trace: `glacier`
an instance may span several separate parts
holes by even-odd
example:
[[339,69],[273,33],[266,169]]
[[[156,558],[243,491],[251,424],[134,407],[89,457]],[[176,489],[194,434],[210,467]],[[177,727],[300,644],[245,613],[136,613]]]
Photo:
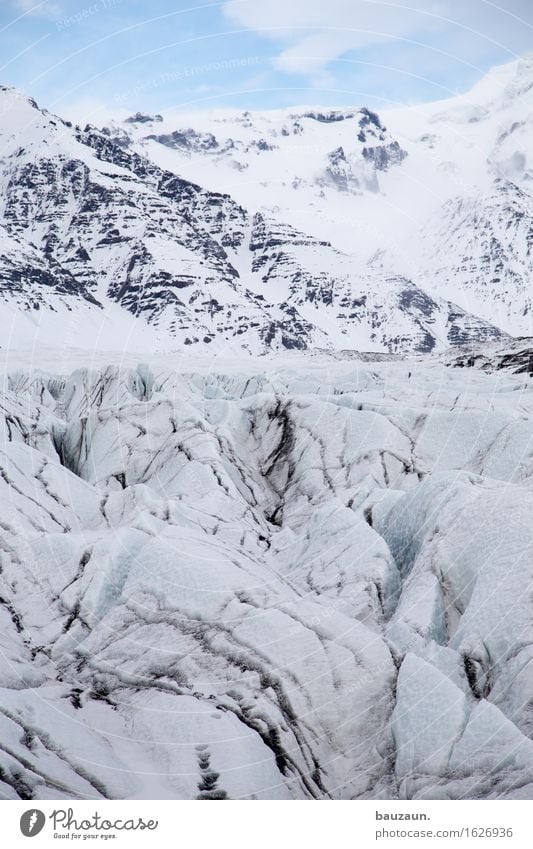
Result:
[[494,69],[468,93],[441,102],[393,109],[297,109],[118,115],[106,127],[78,126],[47,111],[23,93],[0,85],[0,557],[0,799],[533,799],[532,532],[533,482],[531,278],[533,250],[532,139],[533,56]]
[[532,392],[530,378],[521,365],[530,349],[523,342],[468,354],[386,358],[313,352],[219,360],[155,354],[140,366],[133,356],[42,353],[37,363],[2,352],[0,492],[0,797],[6,799],[99,799],[112,798],[390,799],[533,798],[533,630],[531,625],[533,468]]

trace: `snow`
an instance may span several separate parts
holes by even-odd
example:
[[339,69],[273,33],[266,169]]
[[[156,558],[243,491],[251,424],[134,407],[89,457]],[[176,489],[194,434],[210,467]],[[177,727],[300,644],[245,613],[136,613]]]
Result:
[[533,791],[533,631],[531,623],[533,472],[532,340],[506,336],[531,332],[531,114],[532,58],[494,70],[467,95],[379,117],[362,108],[342,112],[307,108],[263,113],[170,114],[154,122],[114,122],[104,130],[73,128],[13,90],[0,89],[0,246],[0,648],[0,798],[196,798],[209,771],[218,774],[215,790],[232,798],[321,799],[530,798]]
[[[527,798],[533,784],[530,701],[533,696],[532,645],[527,586],[531,583],[531,446],[527,421],[533,403],[529,379],[506,369],[457,368],[452,358],[385,359],[298,354],[234,360],[170,355],[101,354],[87,367],[84,352],[48,351],[31,367],[26,354],[6,353],[2,363],[0,493],[2,531],[0,587],[0,761],[2,798],[196,798],[207,753],[220,790],[232,798]],[[502,355],[486,350],[491,363]]]
[[[337,119],[329,122],[309,117],[332,110],[305,107],[250,114],[231,110],[216,110],[205,114],[168,112],[161,123],[139,124],[110,123],[111,133],[125,134],[137,151],[159,165],[216,191],[227,192],[247,209],[264,211],[316,238],[328,240],[360,269],[403,275],[433,295],[448,298],[475,315],[492,321],[511,334],[531,335],[530,253],[526,248],[531,207],[531,99],[533,95],[533,62],[529,56],[492,70],[470,91],[441,102],[383,110],[379,117],[386,128],[383,139],[358,142],[360,111],[336,110]],[[361,154],[364,145],[389,143],[394,139],[408,155],[402,161],[374,174],[371,190],[362,175],[366,164]],[[327,178],[328,156],[341,147],[349,167],[348,190],[340,190]],[[172,132],[185,130],[193,135],[211,132],[219,144],[207,150],[168,142]],[[510,181],[507,196],[494,200],[494,186],[498,177]],[[508,203],[516,207],[517,223],[509,227]],[[269,145],[260,152],[256,145],[263,139]],[[498,258],[503,258],[504,269],[498,272]]]
[[17,348],[56,346],[58,333],[65,333],[67,347],[117,349],[117,339],[135,338],[137,350],[209,349],[215,354],[258,354],[294,348],[352,349],[379,352],[419,352],[531,333],[531,260],[529,222],[533,213],[530,169],[532,64],[527,58],[495,70],[470,93],[435,104],[391,110],[379,116],[360,105],[349,111],[306,107],[251,114],[233,110],[185,114],[172,112],[157,120],[114,120],[104,129],[72,127],[12,89],[0,89],[0,108],[4,119],[0,133],[0,316]]

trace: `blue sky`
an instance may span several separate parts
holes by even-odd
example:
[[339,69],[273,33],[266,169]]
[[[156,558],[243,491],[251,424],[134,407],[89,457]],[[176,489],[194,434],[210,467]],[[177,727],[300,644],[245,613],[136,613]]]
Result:
[[198,0],[42,0],[0,0],[1,83],[19,86],[44,106],[71,117],[96,121],[118,110],[164,111],[169,108],[200,109],[230,105],[248,109],[308,104],[341,105],[408,103],[436,99],[467,90],[488,68],[533,50],[533,0],[294,0],[226,0],[209,4]]

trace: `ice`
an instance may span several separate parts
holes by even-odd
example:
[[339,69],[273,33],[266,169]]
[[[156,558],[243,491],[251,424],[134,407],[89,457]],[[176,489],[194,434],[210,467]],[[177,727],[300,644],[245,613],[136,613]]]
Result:
[[53,357],[29,371],[22,359],[5,371],[0,402],[0,652],[0,794],[5,798],[197,798],[205,771],[219,772],[216,790],[232,798],[525,798],[533,785],[531,730],[533,632],[530,623],[532,485],[527,420],[533,404],[530,385],[503,368],[492,373],[454,368],[438,358],[375,362],[322,356],[219,362],[151,358],[142,365],[114,360],[86,365],[73,354],[73,371],[53,371]]

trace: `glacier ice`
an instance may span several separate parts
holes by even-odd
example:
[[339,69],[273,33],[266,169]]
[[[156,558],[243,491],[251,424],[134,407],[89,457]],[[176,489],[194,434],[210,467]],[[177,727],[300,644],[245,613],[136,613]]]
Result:
[[219,773],[218,789],[231,798],[455,798],[531,798],[533,791],[533,628],[531,624],[533,469],[532,391],[529,379],[505,368],[489,372],[437,358],[375,361],[297,355],[219,364],[154,360],[141,366],[97,364],[60,373],[43,361],[40,370],[10,361],[0,399],[0,798],[197,798],[204,763]]

